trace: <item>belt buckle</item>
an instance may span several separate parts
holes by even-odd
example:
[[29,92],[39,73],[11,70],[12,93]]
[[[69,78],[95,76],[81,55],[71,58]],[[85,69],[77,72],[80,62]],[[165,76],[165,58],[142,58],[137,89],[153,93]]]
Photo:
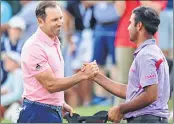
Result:
[[56,109],[56,111],[60,111],[59,106],[57,106]]
[[61,110],[60,106],[51,106],[51,108],[57,111],[60,111]]
[[61,106],[57,106],[56,109],[57,111],[61,111]]

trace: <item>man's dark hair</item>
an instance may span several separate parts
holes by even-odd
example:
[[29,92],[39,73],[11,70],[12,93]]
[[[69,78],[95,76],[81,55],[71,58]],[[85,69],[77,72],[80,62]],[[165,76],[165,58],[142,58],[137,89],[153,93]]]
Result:
[[135,13],[135,19],[134,17],[135,22],[135,26],[136,26],[138,22],[142,22],[142,23],[144,26],[146,30],[149,34],[153,35],[157,32],[159,24],[160,24],[160,20],[157,12],[153,9],[149,7],[143,6],[142,6],[135,8],[133,11],[134,15]]
[[49,7],[53,7],[54,8],[58,6],[58,4],[54,1],[42,1],[44,2],[40,2],[36,8],[35,12],[37,19],[39,17],[43,19],[44,21],[46,17],[46,14],[45,9]]

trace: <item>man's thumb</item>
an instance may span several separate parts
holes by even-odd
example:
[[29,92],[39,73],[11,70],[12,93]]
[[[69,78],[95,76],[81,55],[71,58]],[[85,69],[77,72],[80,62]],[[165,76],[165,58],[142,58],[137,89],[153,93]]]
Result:
[[72,118],[73,114],[73,110],[70,111],[70,115]]

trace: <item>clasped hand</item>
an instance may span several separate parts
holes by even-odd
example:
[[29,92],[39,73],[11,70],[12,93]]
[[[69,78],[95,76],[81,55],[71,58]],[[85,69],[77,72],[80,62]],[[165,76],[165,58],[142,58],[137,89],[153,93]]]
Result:
[[82,71],[86,76],[87,79],[93,79],[97,74],[98,72],[99,74],[99,68],[95,60],[93,62],[89,63],[84,63],[81,69],[81,73]]

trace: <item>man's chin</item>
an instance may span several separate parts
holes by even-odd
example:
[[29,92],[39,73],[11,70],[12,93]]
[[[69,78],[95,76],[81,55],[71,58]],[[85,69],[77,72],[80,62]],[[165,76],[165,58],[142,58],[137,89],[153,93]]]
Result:
[[61,33],[59,32],[57,32],[56,31],[55,36],[57,36]]
[[133,39],[129,38],[130,41],[133,42]]
[[135,43],[135,40],[134,40],[130,38],[129,38],[131,42]]
[[60,31],[57,31],[56,34],[59,35],[60,33]]

